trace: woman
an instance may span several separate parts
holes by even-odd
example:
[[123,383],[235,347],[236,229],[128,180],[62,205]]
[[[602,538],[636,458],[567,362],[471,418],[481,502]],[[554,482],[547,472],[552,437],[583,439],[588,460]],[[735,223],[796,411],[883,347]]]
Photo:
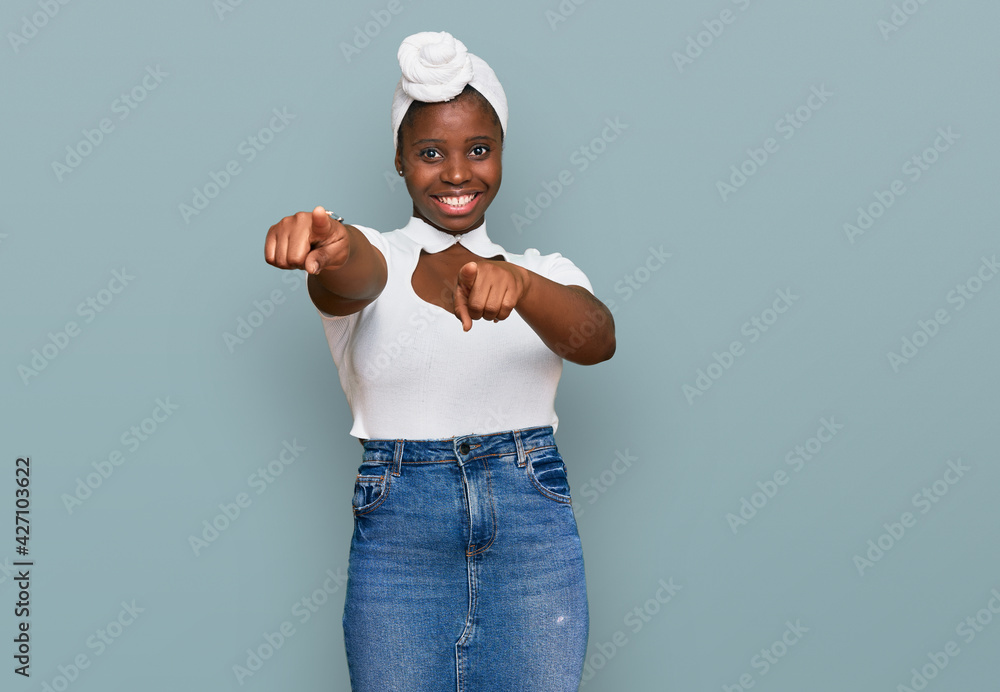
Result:
[[398,169],[414,202],[412,216],[405,227],[386,233],[334,219],[321,207],[284,218],[267,232],[266,261],[279,268],[307,270],[309,294],[318,311],[354,418],[351,432],[364,448],[352,501],[354,520],[343,623],[352,690],[539,692],[578,690],[586,648],[589,620],[583,560],[565,467],[553,437],[558,421],[553,406],[563,358],[585,365],[609,360],[616,348],[611,312],[595,297],[585,274],[561,254],[510,253],[487,237],[484,214],[499,190],[508,105],[502,88],[491,68],[447,32],[422,32],[404,39],[398,54],[402,73],[391,111]]

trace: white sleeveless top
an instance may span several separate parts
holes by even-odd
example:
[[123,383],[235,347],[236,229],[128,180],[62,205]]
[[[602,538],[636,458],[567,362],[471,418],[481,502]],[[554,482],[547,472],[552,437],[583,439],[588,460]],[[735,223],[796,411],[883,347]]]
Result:
[[458,237],[441,231],[413,216],[405,227],[385,234],[353,223],[386,258],[388,281],[379,297],[357,313],[337,317],[317,308],[354,419],[350,434],[358,438],[435,439],[548,425],[558,426],[554,402],[564,360],[547,347],[515,309],[502,321],[473,320],[471,331],[463,332],[461,320],[452,313],[417,296],[410,281],[422,248],[434,254],[458,242],[475,254],[488,259],[497,255],[560,284],[581,286],[594,294],[587,276],[559,252],[545,255],[530,247],[523,255],[510,253],[488,239],[485,224]]

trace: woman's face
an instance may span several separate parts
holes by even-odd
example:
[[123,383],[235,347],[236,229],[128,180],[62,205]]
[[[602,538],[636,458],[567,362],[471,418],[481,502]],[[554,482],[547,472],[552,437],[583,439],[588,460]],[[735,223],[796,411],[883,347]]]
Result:
[[402,169],[409,194],[413,201],[413,215],[444,232],[463,233],[482,225],[486,211],[498,192],[502,177],[501,154],[501,127],[493,119],[487,108],[475,97],[462,96],[451,101],[426,105],[414,113],[412,126],[405,123],[400,127],[400,140],[403,146],[396,154],[396,168]]

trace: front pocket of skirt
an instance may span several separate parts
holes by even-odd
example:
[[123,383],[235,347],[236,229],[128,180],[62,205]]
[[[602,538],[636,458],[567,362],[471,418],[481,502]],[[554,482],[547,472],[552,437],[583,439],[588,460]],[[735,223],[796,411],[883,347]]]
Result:
[[368,475],[359,473],[356,477],[352,506],[355,515],[365,514],[373,510],[382,504],[386,498],[388,489],[388,483],[386,479],[387,472],[380,475]]
[[531,451],[527,455],[527,473],[534,487],[545,497],[564,503],[571,503],[571,498],[567,472],[563,459],[555,447],[550,447]]

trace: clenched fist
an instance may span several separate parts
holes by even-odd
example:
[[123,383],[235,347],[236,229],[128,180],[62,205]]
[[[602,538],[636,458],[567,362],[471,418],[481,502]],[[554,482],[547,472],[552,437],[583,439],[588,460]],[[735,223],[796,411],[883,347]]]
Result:
[[336,269],[344,265],[349,257],[350,245],[347,227],[342,223],[331,218],[320,205],[311,212],[300,212],[283,218],[269,229],[265,243],[265,258],[268,264],[284,269],[304,269],[311,274],[319,274],[322,269]]

